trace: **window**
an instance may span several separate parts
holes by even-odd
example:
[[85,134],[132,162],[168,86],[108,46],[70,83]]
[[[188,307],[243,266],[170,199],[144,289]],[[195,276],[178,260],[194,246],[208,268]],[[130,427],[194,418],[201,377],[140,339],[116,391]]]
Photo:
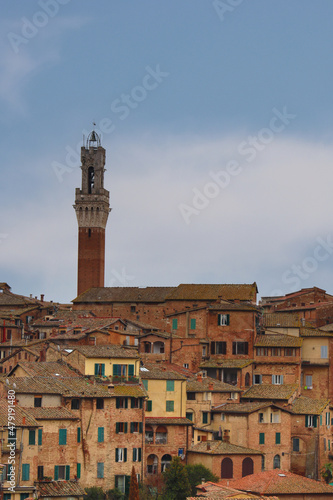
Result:
[[305,415],[305,427],[312,427],[316,428],[317,426],[317,416],[315,415]]
[[307,389],[312,389],[312,375],[306,375],[305,380],[305,385]]
[[195,330],[196,328],[196,320],[195,318],[191,318],[190,321],[190,328],[191,330]]
[[247,457],[243,460],[242,465],[242,477],[253,474],[254,470],[254,464],[253,460],[249,457]]
[[328,357],[328,350],[327,346],[321,346],[321,358],[323,359],[327,359]]
[[94,375],[97,376],[105,376],[105,364],[103,363],[95,363],[94,368]]
[[133,305],[130,307],[130,311],[133,313],[137,312],[136,311],[136,307],[137,306]]
[[186,412],[186,418],[191,421],[193,421],[193,412]]
[[265,457],[266,456],[262,455],[261,460],[261,470],[264,471],[265,469]]
[[208,412],[202,412],[202,420],[203,424],[207,424],[208,422]]
[[267,356],[268,354],[268,348],[262,347],[258,347],[257,346],[256,351],[257,356]]
[[283,375],[272,375],[272,384],[277,385],[282,385],[283,383]]
[[195,392],[187,392],[187,400],[195,400]]
[[29,430],[29,445],[34,445],[36,444],[35,440],[36,442],[36,434],[35,430]]
[[299,452],[300,450],[300,442],[299,438],[293,438],[292,441],[292,450],[295,452]]
[[142,382],[143,385],[146,390],[148,390],[148,380],[143,379]]
[[129,489],[129,476],[121,475],[116,475],[115,478],[115,487],[123,494],[127,494]]
[[233,342],[232,345],[232,354],[236,355],[237,354],[241,355],[248,354],[248,342]]
[[[7,331],[7,340],[11,340],[12,336],[12,333],[10,329],[8,330]],[[19,353],[19,359],[21,359],[21,353]]]
[[280,421],[280,413],[277,411],[275,411],[270,414],[270,422],[273,423],[279,423]]
[[77,443],[80,443],[81,441],[81,429],[79,426],[77,429]]
[[273,469],[280,469],[280,455],[275,455],[274,459],[273,460]]
[[169,412],[173,412],[174,410],[174,401],[169,401],[171,400],[167,401],[166,402],[166,411]]
[[115,461],[118,462],[126,462],[127,460],[127,448],[116,448],[115,453]]
[[281,348],[277,347],[272,347],[271,351],[271,355],[274,356],[281,356]]
[[81,477],[81,463],[77,463],[77,470],[76,475],[77,479],[80,479]]
[[44,470],[43,466],[38,466],[37,471],[37,476],[38,480],[42,480],[44,477]]
[[30,479],[30,464],[22,464],[22,481],[29,481]]
[[174,380],[167,380],[166,383],[166,390],[169,391],[174,391]]
[[104,427],[98,427],[98,442],[100,443],[104,442]]
[[35,396],[34,399],[34,407],[42,407],[42,396]]
[[120,408],[124,409],[128,408],[128,398],[126,397],[116,397],[116,408]]
[[[127,365],[123,364],[114,364],[113,367],[113,376],[116,377],[126,377],[127,371]],[[133,376],[134,374],[134,365],[129,365],[128,368],[128,374],[129,376]],[[130,366],[132,366],[131,373],[130,372]]]
[[202,346],[202,357],[206,357],[207,355],[207,345],[203,345],[205,346]]
[[147,412],[151,412],[152,410],[152,400],[147,400],[146,405],[146,410]]
[[67,429],[59,429],[59,445],[66,445],[67,443]]
[[228,457],[227,457],[223,459],[221,463],[221,478],[231,479],[233,476],[233,464],[232,460]]
[[172,319],[172,328],[173,330],[177,330],[178,328],[178,320],[179,319],[176,318]]
[[326,426],[329,426],[330,424],[330,413],[328,412],[327,411],[325,416],[326,418]]
[[80,408],[80,400],[75,398],[71,400],[71,409],[75,409],[76,410]]
[[116,422],[116,432],[117,434],[122,433],[127,433],[128,427],[128,426],[127,422]]
[[142,398],[139,398],[131,397],[131,408],[142,408]]
[[141,457],[142,453],[141,452],[141,448],[133,448],[133,459],[132,457],[133,462],[141,462]]
[[285,356],[295,356],[296,350],[295,352],[295,348],[285,348]]
[[104,463],[102,462],[97,462],[97,478],[104,478]]
[[184,363],[183,366],[184,368],[189,369],[189,364],[188,363]]
[[230,315],[228,314],[218,314],[218,325],[221,326],[226,326],[230,324]]
[[259,433],[259,444],[265,444],[265,433]]
[[280,432],[276,432],[275,435],[275,444],[281,444],[281,434]]
[[262,383],[262,375],[260,374],[254,374],[253,377],[253,383],[254,385],[258,385]]
[[238,398],[238,396],[237,392],[231,392],[230,395],[230,399],[235,400],[239,399]]
[[42,444],[42,429],[38,429],[38,445],[41,446]]
[[96,409],[104,409],[104,399],[102,398],[97,398],[96,403]]
[[245,386],[248,387],[250,386],[250,373],[247,372],[245,376]]
[[138,433],[138,432],[142,433],[142,422],[131,422],[130,425],[130,432],[133,433]]
[[222,341],[220,342],[211,342],[211,354],[226,354],[226,342]]
[[263,413],[259,413],[259,420],[258,418],[259,423],[264,423],[264,415]]

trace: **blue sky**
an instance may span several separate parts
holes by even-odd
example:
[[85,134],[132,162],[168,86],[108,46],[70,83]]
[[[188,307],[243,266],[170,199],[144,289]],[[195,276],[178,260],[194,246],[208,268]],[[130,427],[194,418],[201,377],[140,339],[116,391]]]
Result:
[[106,250],[106,286],[176,285],[180,283],[250,283],[256,280],[261,296],[288,292],[315,284],[333,293],[332,170],[333,141],[332,110],[332,32],[333,4],[328,0],[200,0],[122,0],[43,0],[7,2],[1,21],[0,93],[2,134],[0,252],[1,280],[9,283],[15,293],[38,295],[43,292],[48,300],[69,301],[76,297],[77,227],[73,205],[75,188],[81,186],[78,149],[95,120],[107,153],[105,185],[110,192],[112,211],[108,220]]

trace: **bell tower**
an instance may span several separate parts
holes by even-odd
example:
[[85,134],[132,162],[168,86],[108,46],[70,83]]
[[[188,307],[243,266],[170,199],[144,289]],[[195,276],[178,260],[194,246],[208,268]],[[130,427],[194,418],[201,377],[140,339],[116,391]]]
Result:
[[78,224],[78,277],[77,296],[93,287],[104,287],[105,261],[105,230],[110,209],[109,204],[109,191],[104,189],[105,155],[105,149],[102,147],[99,135],[93,130],[89,135],[81,150],[81,158],[82,182],[81,189],[76,187],[75,194],[75,204],[73,205],[76,213]]

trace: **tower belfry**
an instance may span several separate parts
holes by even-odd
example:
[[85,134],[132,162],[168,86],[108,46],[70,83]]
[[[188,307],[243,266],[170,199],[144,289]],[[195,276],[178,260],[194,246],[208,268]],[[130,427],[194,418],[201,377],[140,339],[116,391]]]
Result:
[[109,191],[104,189],[105,155],[105,149],[102,147],[99,135],[93,130],[89,135],[81,150],[81,158],[82,182],[81,189],[76,187],[75,194],[75,204],[73,205],[76,213],[78,224],[78,283],[77,294],[79,295],[90,288],[95,287],[104,287],[105,261],[105,230],[110,209],[109,202]]

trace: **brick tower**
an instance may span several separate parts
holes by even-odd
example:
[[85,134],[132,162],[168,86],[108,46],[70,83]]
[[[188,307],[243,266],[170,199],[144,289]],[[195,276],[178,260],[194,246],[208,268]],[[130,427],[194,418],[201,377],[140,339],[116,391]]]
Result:
[[100,136],[92,130],[81,150],[82,185],[80,189],[76,187],[74,208],[76,213],[78,224],[78,283],[77,294],[79,295],[85,291],[92,287],[104,287],[105,249],[105,230],[110,209],[109,206],[109,191],[104,189],[105,155],[105,149],[101,147]]

